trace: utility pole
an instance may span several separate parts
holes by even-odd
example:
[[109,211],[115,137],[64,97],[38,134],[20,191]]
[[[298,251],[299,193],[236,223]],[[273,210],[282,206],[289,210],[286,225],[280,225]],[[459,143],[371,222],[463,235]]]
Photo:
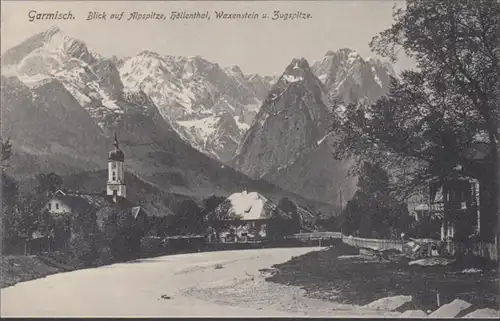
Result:
[[340,209],[342,213],[343,206],[342,191],[342,189],[340,189],[339,191],[340,205]]
[[428,203],[427,201],[428,206],[428,210],[427,217],[429,229],[428,237],[431,239],[432,239],[432,205],[431,186],[431,180],[429,180],[427,186],[427,197]]
[[342,222],[344,218],[342,216],[343,203],[342,194],[342,189],[339,189],[340,206],[340,209],[339,218],[341,218],[340,229],[341,227],[341,238],[343,238],[343,231],[342,226],[343,228],[343,222]]

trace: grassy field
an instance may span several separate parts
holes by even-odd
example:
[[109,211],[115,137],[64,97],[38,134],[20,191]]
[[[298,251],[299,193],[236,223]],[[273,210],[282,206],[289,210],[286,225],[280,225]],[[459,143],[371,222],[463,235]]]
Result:
[[[448,266],[429,267],[409,266],[407,260],[403,259],[384,261],[373,259],[365,259],[358,256],[358,250],[341,242],[325,251],[313,252],[294,258],[287,262],[273,266],[277,273],[265,280],[273,282],[303,287],[311,297],[352,304],[363,305],[384,297],[396,295],[413,295],[413,302],[404,308],[410,309],[429,310],[435,310],[437,306],[436,292],[439,292],[441,304],[448,303],[455,299],[459,298],[471,303],[477,308],[489,307],[497,310],[500,303],[499,296],[499,280],[497,268],[476,262],[457,262]],[[482,272],[474,273],[461,273],[467,267],[478,267],[482,267]]]
[[19,282],[27,281],[44,277],[52,274],[74,270],[74,268],[57,262],[51,258],[32,255],[27,256],[21,255],[3,255],[0,265],[1,267],[1,273],[0,284],[1,288],[11,286]]

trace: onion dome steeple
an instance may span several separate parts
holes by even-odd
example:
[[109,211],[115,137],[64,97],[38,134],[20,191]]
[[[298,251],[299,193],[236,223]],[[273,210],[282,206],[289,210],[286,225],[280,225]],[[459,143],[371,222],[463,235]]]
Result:
[[118,161],[123,162],[124,160],[124,154],[122,150],[119,147],[116,131],[115,133],[114,142],[113,144],[115,148],[111,151],[109,152],[108,159],[110,161]]

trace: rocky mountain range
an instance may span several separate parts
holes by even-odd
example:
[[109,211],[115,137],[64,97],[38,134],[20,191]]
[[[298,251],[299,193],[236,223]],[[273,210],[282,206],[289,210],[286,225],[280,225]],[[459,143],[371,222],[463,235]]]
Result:
[[395,75],[391,67],[375,59],[364,59],[354,51],[349,49],[341,49],[335,53],[330,51],[321,59],[310,66],[304,58],[293,60],[270,91],[251,127],[247,132],[233,160],[234,167],[253,178],[263,178],[289,190],[309,198],[339,205],[340,193],[348,200],[356,190],[357,179],[347,174],[353,160],[339,161],[333,159],[331,142],[335,137],[334,119],[340,116],[347,103],[364,101],[371,103],[387,92],[390,82],[390,77]]
[[329,50],[323,58],[313,63],[311,70],[324,85],[324,90],[330,99],[334,97],[345,103],[364,101],[371,103],[383,95],[387,93],[390,83],[390,77],[396,77],[396,74],[391,65],[378,59],[370,58],[365,59],[352,49],[346,48],[342,48],[335,52]]
[[346,200],[355,191],[356,178],[346,176],[350,163],[333,160],[330,141],[335,138],[332,132],[332,120],[340,115],[346,103],[360,101],[372,102],[387,92],[391,76],[395,75],[391,66],[376,59],[364,59],[350,48],[331,51],[311,65],[303,58],[293,60],[279,78],[244,74],[238,66],[224,67],[206,60],[199,56],[189,57],[168,56],[146,51],[130,57],[104,57],[93,51],[83,42],[66,35],[58,28],[52,28],[28,39],[2,55],[2,137],[11,137],[14,144],[13,171],[23,176],[51,170],[66,176],[83,171],[101,171],[105,165],[112,133],[117,132],[127,157],[127,166],[133,175],[165,192],[192,197],[201,197],[213,194],[228,195],[246,188],[281,196],[288,195],[293,199],[308,202],[303,197],[313,200],[312,205],[330,212],[329,203],[337,203],[339,190],[343,192]]
[[[12,173],[20,179],[27,179],[40,172],[54,171],[61,175],[72,175],[83,171],[98,172],[106,168],[107,154],[111,147],[112,133],[116,131],[126,158],[126,169],[145,184],[153,186],[153,190],[200,199],[214,194],[226,196],[244,189],[255,190],[275,200],[285,196],[304,206],[312,206],[327,213],[331,212],[329,204],[313,201],[283,190],[264,180],[254,180],[195,149],[178,134],[177,130],[186,136],[188,132],[179,131],[182,121],[193,121],[193,113],[201,115],[209,109],[220,109],[222,120],[227,121],[251,118],[252,110],[241,106],[258,105],[257,98],[249,94],[244,97],[243,92],[250,89],[261,94],[265,91],[265,80],[256,76],[244,77],[249,85],[234,85],[226,92],[237,91],[238,103],[234,102],[229,94],[213,94],[203,87],[212,88],[206,83],[197,80],[188,85],[185,78],[175,80],[177,68],[167,69],[173,74],[172,86],[179,85],[185,94],[188,89],[199,94],[197,102],[178,106],[169,114],[164,104],[161,108],[155,103],[161,98],[148,91],[147,81],[142,79],[139,86],[132,86],[134,77],[124,71],[134,65],[135,58],[120,59],[103,57],[90,49],[82,42],[66,35],[57,28],[52,28],[44,32],[33,36],[17,46],[5,52],[1,57],[2,71],[2,137],[10,137],[13,145],[14,154],[10,162]],[[186,73],[190,68],[197,73],[222,77],[216,83],[225,81],[224,74],[237,73],[234,68],[226,69],[207,66],[203,59],[196,58],[183,58],[186,63],[183,67]],[[215,107],[202,103],[203,99],[216,103]],[[226,128],[215,131],[222,137]],[[221,83],[220,91],[230,85]],[[175,123],[168,122],[174,117],[179,120]],[[105,175],[102,175],[102,183],[104,188]],[[147,56],[151,53],[141,53]]]
[[262,77],[258,75],[244,75],[239,66],[222,67],[216,63],[212,63],[199,56],[189,57],[162,56],[154,52],[144,51],[136,56],[123,59],[119,64],[119,70],[122,80],[127,87],[144,91],[157,105],[161,114],[173,127],[179,135],[199,150],[219,160],[226,162],[232,158],[242,137],[251,124],[273,81],[272,77]]

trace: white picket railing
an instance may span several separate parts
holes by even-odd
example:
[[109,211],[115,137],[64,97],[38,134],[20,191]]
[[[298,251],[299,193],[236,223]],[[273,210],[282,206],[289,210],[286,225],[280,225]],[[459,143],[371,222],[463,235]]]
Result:
[[[402,252],[404,241],[400,240],[372,239],[362,238],[342,235],[342,241],[349,245],[361,248],[366,248],[376,250],[387,250],[394,249]],[[471,245],[471,250],[474,255],[498,261],[497,249],[496,244],[492,243],[476,242]],[[460,242],[447,241],[446,244],[446,250],[451,255],[455,255],[457,252],[466,250],[467,244]],[[426,242],[431,242],[431,240],[419,240]],[[439,242],[435,240],[432,240],[434,242]]]
[[343,242],[349,245],[357,247],[373,249],[374,250],[388,250],[392,249],[402,251],[403,247],[404,241],[400,240],[373,239],[362,238],[342,235]]
[[339,232],[313,232],[311,233],[298,233],[284,238],[289,239],[306,240],[335,239],[341,239],[343,235]]

